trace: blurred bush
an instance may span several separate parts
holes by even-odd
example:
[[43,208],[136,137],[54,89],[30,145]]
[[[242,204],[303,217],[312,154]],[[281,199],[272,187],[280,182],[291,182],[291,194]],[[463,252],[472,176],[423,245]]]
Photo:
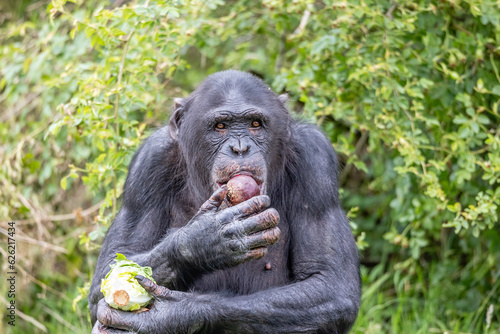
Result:
[[[344,162],[340,176],[344,204],[362,252],[364,289],[362,308],[353,332],[366,333],[393,332],[427,333],[464,332],[500,332],[500,237],[499,233],[500,169],[500,4],[492,0],[412,1],[280,1],[276,0],[148,1],[39,1],[1,2],[0,26],[0,221],[17,221],[19,282],[25,292],[17,297],[20,315],[14,333],[89,332],[85,292],[103,236],[117,210],[128,163],[141,141],[167,120],[173,96],[186,96],[207,74],[230,68],[250,71],[266,80],[277,92],[288,92],[298,117],[320,124]],[[2,269],[6,267],[2,250]]]

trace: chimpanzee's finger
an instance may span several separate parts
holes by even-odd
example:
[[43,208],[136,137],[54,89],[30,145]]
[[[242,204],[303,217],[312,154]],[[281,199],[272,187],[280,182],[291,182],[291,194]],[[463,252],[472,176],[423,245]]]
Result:
[[241,236],[250,234],[262,231],[268,229],[272,228],[278,225],[280,217],[276,209],[271,208],[260,213],[240,221],[235,221],[225,227],[225,234],[230,236],[235,235]]
[[218,217],[220,222],[227,222],[231,221],[235,218],[243,217],[252,215],[257,213],[267,208],[270,204],[270,200],[269,196],[265,195],[261,195],[250,198],[250,199],[232,207],[226,209],[219,212]]
[[261,258],[265,256],[268,252],[268,251],[267,247],[262,247],[258,248],[252,249],[244,253],[236,255],[234,258],[236,264],[240,264],[247,261],[260,259]]
[[216,211],[217,209],[221,204],[225,198],[227,193],[227,185],[224,184],[215,191],[212,195],[200,208],[198,212],[198,214],[200,214],[212,211]]
[[[133,332],[138,330],[145,318],[144,314],[147,314],[148,312],[139,313],[127,312],[119,310],[112,308],[106,303],[104,299],[101,299],[98,304],[97,315],[97,319],[103,327],[111,327],[114,329],[120,329]],[[109,329],[105,328],[105,333]]]
[[261,232],[249,235],[244,238],[244,243],[247,249],[251,249],[258,248],[271,245],[276,243],[279,239],[280,233],[280,229],[277,227],[273,227],[275,228],[265,230]]
[[244,261],[250,260],[254,260],[259,259],[263,257],[267,254],[268,250],[266,247],[259,247],[261,248],[256,248],[251,250],[244,254]]
[[105,327],[98,321],[97,320],[92,329],[91,334],[105,334]]
[[134,332],[126,331],[103,326],[99,321],[97,321],[92,330],[91,334],[134,334]]
[[141,275],[136,275],[135,277],[139,283],[143,286],[145,290],[149,293],[156,299],[176,299],[179,295],[178,291],[173,291],[163,286],[159,285],[155,283],[151,280]]

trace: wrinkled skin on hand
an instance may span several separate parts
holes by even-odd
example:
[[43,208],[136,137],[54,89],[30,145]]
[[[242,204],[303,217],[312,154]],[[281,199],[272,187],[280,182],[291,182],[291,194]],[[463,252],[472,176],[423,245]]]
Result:
[[[154,297],[154,301],[150,307],[149,311],[137,313],[123,311],[112,308],[102,299],[98,304],[97,317],[97,321],[92,331],[92,334],[138,333],[188,333],[196,330],[197,324],[196,319],[186,317],[182,310],[189,306],[190,300],[196,297],[188,293],[174,291],[158,285],[143,276],[138,275],[136,278],[143,287]],[[165,329],[165,324],[172,324],[171,328]]]
[[161,267],[161,262],[176,253],[177,260],[182,259],[185,266],[199,273],[204,273],[212,270],[228,268],[247,261],[263,257],[268,252],[266,247],[278,242],[280,231],[277,226],[279,222],[279,213],[273,208],[265,209],[271,204],[268,196],[257,196],[235,206],[222,210],[218,210],[227,194],[227,186],[223,185],[213,193],[209,200],[204,203],[196,215],[190,220],[186,226],[176,231],[167,242],[177,245],[175,250],[165,247],[160,243],[151,254],[150,262],[153,268]]

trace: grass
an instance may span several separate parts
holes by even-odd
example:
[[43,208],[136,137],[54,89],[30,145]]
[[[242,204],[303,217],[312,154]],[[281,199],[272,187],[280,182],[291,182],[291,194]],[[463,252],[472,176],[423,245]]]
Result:
[[439,333],[446,334],[500,333],[500,321],[499,306],[488,303],[498,288],[500,280],[496,282],[488,295],[485,299],[467,303],[468,298],[475,298],[476,294],[468,294],[454,277],[461,274],[443,276],[437,265],[432,265],[427,272],[421,269],[417,271],[414,279],[408,277],[402,277],[396,272],[381,273],[384,266],[380,265],[369,271],[363,267],[363,291],[361,308],[356,322],[351,333],[395,333],[416,334]]

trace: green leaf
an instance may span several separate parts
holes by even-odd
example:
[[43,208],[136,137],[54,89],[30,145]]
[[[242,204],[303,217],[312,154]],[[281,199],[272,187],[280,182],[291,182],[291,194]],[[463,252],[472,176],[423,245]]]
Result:
[[122,261],[125,260],[129,260],[124,255],[120,253],[116,253],[115,263],[116,262]]
[[484,83],[482,79],[478,79],[476,86],[479,92],[482,92],[484,89]]
[[492,92],[491,90],[492,94],[494,94],[500,96],[500,85],[495,85],[492,90]]
[[67,177],[63,177],[60,182],[60,185],[63,190],[66,190],[67,186]]
[[481,114],[477,116],[478,121],[482,124],[484,125],[488,125],[490,122],[489,118],[488,117],[488,116]]

